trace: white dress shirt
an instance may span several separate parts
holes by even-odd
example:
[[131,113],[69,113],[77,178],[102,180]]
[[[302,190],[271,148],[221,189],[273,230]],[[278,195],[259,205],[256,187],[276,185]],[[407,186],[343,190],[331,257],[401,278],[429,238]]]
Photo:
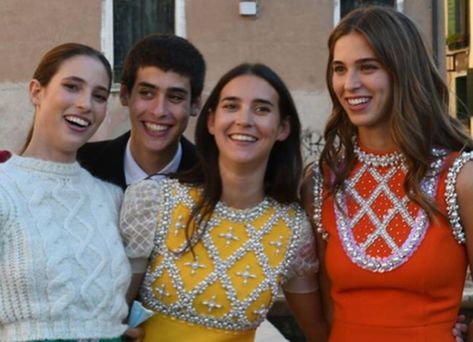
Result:
[[[125,180],[127,186],[137,181],[145,179],[149,176],[138,164],[133,157],[131,153],[130,144],[130,139],[128,141],[125,152],[124,166]],[[159,170],[160,174],[156,174],[151,177],[151,179],[158,180],[164,177],[164,174],[172,173],[177,171],[182,157],[182,147],[179,141],[178,147],[176,153],[173,158],[163,169]]]

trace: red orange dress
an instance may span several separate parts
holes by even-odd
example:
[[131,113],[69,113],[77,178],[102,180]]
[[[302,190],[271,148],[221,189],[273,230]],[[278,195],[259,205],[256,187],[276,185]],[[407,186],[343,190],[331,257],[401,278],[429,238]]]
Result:
[[327,241],[326,254],[326,268],[332,285],[331,294],[333,305],[333,325],[330,338],[331,342],[348,341],[381,341],[386,342],[423,341],[434,342],[455,341],[452,332],[460,304],[467,265],[464,233],[459,222],[455,190],[456,176],[466,162],[473,159],[473,153],[453,154],[440,149],[433,152],[435,157],[428,175],[422,182],[423,190],[449,218],[449,222],[438,214],[431,223],[427,218],[426,213],[408,199],[402,186],[407,169],[402,154],[394,152],[381,155],[356,147],[357,163],[345,184],[347,190],[342,194],[336,195],[337,206],[333,195],[325,199],[317,169],[314,168],[315,185],[314,190],[315,223]]

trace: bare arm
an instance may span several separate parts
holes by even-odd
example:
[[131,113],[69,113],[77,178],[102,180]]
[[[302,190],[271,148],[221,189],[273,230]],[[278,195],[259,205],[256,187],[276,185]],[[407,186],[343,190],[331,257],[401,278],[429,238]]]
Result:
[[314,207],[313,184],[313,179],[312,170],[310,169],[305,174],[301,189],[301,198],[306,212],[310,219],[310,222],[314,230],[317,242],[317,252],[320,263],[320,268],[318,274],[318,279],[320,290],[319,296],[322,303],[323,310],[323,314],[328,325],[330,327],[332,319],[332,306],[330,296],[330,291],[331,285],[325,267],[325,253],[326,243],[316,231],[313,222]]
[[296,293],[292,293],[285,291],[285,297],[299,325],[308,341],[313,342],[324,342],[328,340],[328,331],[327,326],[322,309],[322,304],[319,291],[315,291],[303,294]]
[[[472,268],[473,264],[473,189],[473,162],[469,161],[461,170],[457,178],[456,190],[457,190],[459,209],[461,222],[466,234],[466,244],[470,268]],[[469,342],[473,342],[473,323],[470,323],[467,340]]]
[[137,298],[139,289],[143,280],[145,273],[133,273],[129,287],[127,291],[126,298],[129,307],[131,307],[132,303]]

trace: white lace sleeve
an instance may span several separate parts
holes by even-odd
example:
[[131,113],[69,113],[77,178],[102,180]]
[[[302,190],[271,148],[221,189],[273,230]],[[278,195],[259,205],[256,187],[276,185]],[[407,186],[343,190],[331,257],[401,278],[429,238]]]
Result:
[[159,182],[152,180],[145,180],[136,183],[128,187],[125,193],[121,209],[120,218],[120,230],[124,244],[126,253],[130,261],[134,273],[140,273],[145,272],[148,258],[152,252],[157,223],[157,215],[158,207],[160,202],[159,197],[160,190]]
[[473,160],[473,152],[463,152],[456,158],[453,164],[450,168],[447,175],[446,181],[446,185],[445,198],[447,205],[447,209],[448,215],[452,229],[453,234],[458,243],[463,244],[466,242],[466,235],[460,220],[458,200],[457,199],[457,195],[455,190],[456,186],[456,179],[462,168],[466,163]]
[[319,269],[319,261],[316,252],[316,243],[314,234],[307,218],[305,217],[303,221],[302,226],[299,246],[296,252],[296,255],[288,271],[287,280],[283,285],[283,289],[288,292],[295,293],[307,293],[312,292],[318,289],[317,273]]

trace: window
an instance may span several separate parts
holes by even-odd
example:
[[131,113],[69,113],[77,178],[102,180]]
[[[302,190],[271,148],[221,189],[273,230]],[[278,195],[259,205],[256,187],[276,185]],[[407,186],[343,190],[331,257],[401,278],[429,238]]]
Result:
[[450,50],[460,49],[468,46],[469,42],[469,31],[468,0],[448,0],[447,5],[447,33],[446,42]]
[[470,115],[467,107],[468,103],[467,80],[467,76],[461,76],[455,78],[456,98],[456,110],[457,118],[469,128]]
[[341,16],[339,17],[343,17],[352,10],[357,8],[360,7],[372,5],[387,6],[395,7],[397,1],[393,0],[342,0],[341,3],[340,12]]
[[127,52],[138,40],[151,33],[174,33],[174,29],[175,7],[174,0],[113,0],[113,44],[114,76],[115,82],[120,82],[123,62]]

